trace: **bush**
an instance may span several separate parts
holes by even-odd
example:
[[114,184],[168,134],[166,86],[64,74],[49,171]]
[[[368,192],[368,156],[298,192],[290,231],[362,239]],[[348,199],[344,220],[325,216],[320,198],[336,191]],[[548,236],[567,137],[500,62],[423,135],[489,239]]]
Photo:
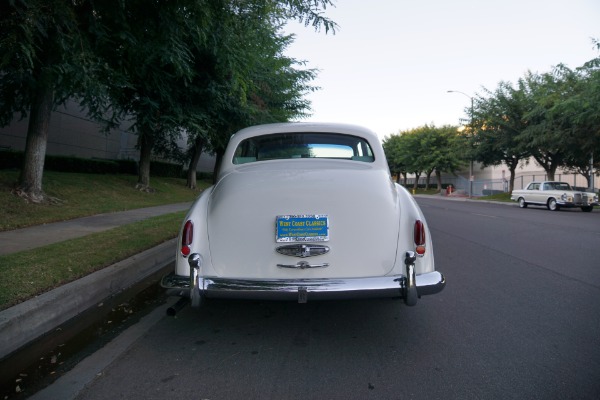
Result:
[[[75,157],[46,155],[44,166],[45,170],[61,172],[76,172],[100,174],[115,174],[119,173],[128,174],[137,174],[137,163],[132,160],[116,160],[94,159],[88,159]],[[0,151],[0,169],[18,169],[22,168],[24,152],[20,151],[12,151]]]
[[47,170],[62,172],[75,172],[99,174],[115,174],[119,172],[119,165],[117,162],[109,160],[91,159],[86,159],[74,157],[58,156],[46,156],[44,168]]
[[21,167],[23,157],[23,153],[21,152],[6,150],[2,150],[0,153],[0,169],[13,169]]
[[117,162],[119,166],[119,173],[123,174],[136,175],[138,174],[138,163],[133,160],[129,159],[127,160],[115,160],[115,162]]
[[[46,155],[44,167],[45,170],[61,172],[76,172],[98,174],[121,174],[138,175],[138,163],[134,160],[89,159],[69,156],[60,156]],[[151,161],[150,172],[151,176],[164,177],[185,178],[185,174],[181,165],[157,161]],[[0,169],[19,169],[22,167],[24,152],[20,151],[0,150]]]
[[150,175],[158,177],[168,177],[181,178],[183,171],[182,165],[163,162],[155,161],[150,162]]

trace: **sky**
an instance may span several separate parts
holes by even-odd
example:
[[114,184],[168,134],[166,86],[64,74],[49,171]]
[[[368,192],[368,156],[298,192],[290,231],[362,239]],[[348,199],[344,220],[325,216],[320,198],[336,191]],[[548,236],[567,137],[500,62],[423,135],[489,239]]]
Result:
[[[600,55],[591,38],[600,39],[600,0],[335,0],[335,7],[326,8],[325,15],[340,25],[335,34],[320,32],[295,22],[287,25],[284,32],[296,35],[294,42],[287,50],[285,55],[307,62],[307,67],[319,69],[318,77],[311,83],[321,89],[306,96],[311,102],[312,116],[303,120],[350,123],[366,126],[382,137],[428,124],[443,125],[460,125],[470,105],[469,96],[484,93],[483,88],[494,91],[501,81],[515,83],[529,71],[541,73],[550,72],[553,66],[562,63],[573,69]],[[449,89],[463,93],[448,93]]]

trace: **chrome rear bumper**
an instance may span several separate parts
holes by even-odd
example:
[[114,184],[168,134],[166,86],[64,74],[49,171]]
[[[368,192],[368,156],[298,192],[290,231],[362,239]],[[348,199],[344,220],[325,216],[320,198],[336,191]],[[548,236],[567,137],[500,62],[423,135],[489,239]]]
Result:
[[[405,275],[378,277],[335,279],[262,280],[240,279],[233,279],[197,276],[195,285],[191,277],[171,274],[163,278],[161,286],[169,290],[170,294],[192,297],[191,291],[196,289],[200,297],[230,299],[289,300],[303,303],[309,300],[353,299],[357,298],[405,298],[407,279]],[[415,276],[416,289],[418,297],[439,293],[445,287],[445,277],[440,273],[435,271],[430,273]]]

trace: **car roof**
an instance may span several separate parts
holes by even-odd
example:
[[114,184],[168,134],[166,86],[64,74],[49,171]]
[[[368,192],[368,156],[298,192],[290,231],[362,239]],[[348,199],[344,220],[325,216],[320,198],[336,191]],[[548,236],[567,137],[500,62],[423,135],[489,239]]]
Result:
[[232,140],[234,139],[238,142],[250,137],[276,133],[318,132],[337,133],[359,136],[364,138],[371,142],[375,143],[380,141],[379,137],[372,131],[364,127],[358,125],[338,123],[316,122],[292,122],[288,123],[278,123],[258,125],[245,128],[239,131],[232,136]]

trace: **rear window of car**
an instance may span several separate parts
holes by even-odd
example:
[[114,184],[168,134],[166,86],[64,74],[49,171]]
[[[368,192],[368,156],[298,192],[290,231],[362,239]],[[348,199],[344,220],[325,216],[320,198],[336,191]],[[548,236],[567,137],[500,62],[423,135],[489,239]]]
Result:
[[373,162],[374,158],[371,146],[365,139],[356,136],[333,133],[314,133],[287,133],[273,134],[249,138],[241,142],[234,153],[233,164],[240,164],[269,160],[318,158],[352,160],[362,162]]

